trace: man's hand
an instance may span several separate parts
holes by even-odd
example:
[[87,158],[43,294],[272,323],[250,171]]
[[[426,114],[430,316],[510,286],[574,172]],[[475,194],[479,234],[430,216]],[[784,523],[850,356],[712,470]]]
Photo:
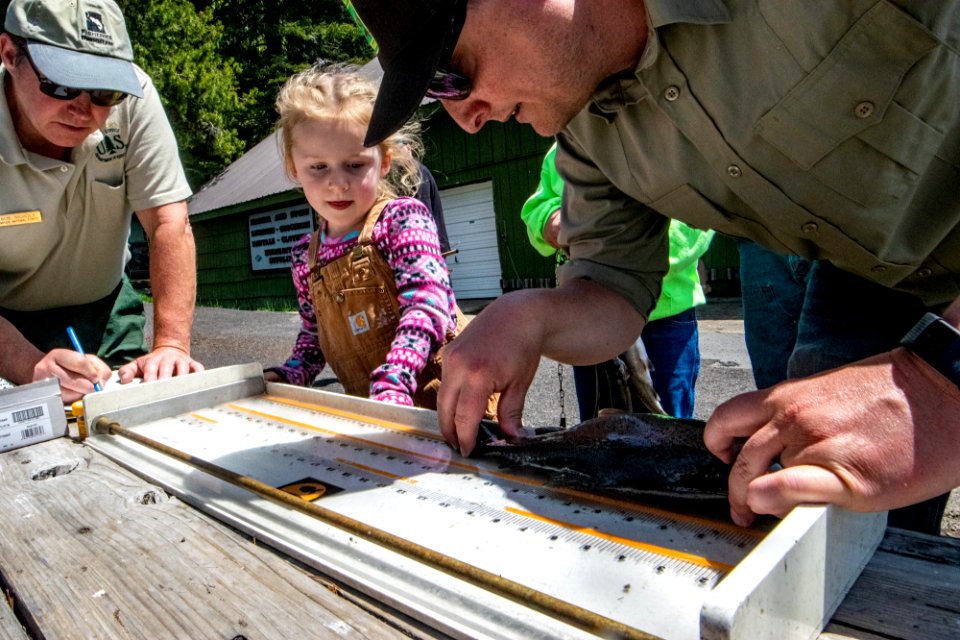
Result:
[[177,347],[160,346],[149,353],[119,368],[118,372],[121,384],[125,384],[139,377],[145,382],[203,371],[203,365],[192,359],[188,353]]
[[103,383],[111,376],[111,370],[104,362],[94,355],[85,355],[69,349],[53,349],[42,357],[33,367],[33,382],[53,377],[59,378],[62,399],[65,404],[71,403],[94,391],[94,383]]
[[557,250],[559,247],[559,239],[558,239],[560,227],[560,209],[556,209],[550,214],[544,224],[542,235],[545,242]]
[[[960,389],[922,361],[901,348],[809,378],[787,381],[770,389],[741,395],[719,406],[706,424],[705,445],[723,460],[734,464],[729,481],[731,516],[739,525],[748,526],[757,514],[786,515],[797,503],[833,503],[857,511],[878,511],[907,506],[949,491],[960,484]],[[766,472],[777,461],[785,468],[772,473]],[[738,455],[734,447],[742,438],[748,438]]]
[[442,381],[438,395],[438,415],[441,430],[450,445],[464,455],[469,455],[475,446],[478,427],[489,397],[495,391],[500,392],[497,417],[502,430],[508,435],[518,435],[521,429],[525,396],[543,356],[571,364],[592,364],[606,360],[626,350],[642,331],[643,319],[623,297],[594,282],[576,279],[565,283],[557,289],[531,289],[510,293],[500,297],[469,323],[465,330],[442,349]]
[[438,414],[441,430],[448,443],[466,457],[471,453],[476,443],[478,427],[491,394],[499,390],[498,419],[504,432],[509,435],[518,435],[521,429],[525,396],[539,365],[542,323],[532,314],[524,303],[526,291],[500,297],[468,324],[464,331],[442,349],[443,374],[438,394]]

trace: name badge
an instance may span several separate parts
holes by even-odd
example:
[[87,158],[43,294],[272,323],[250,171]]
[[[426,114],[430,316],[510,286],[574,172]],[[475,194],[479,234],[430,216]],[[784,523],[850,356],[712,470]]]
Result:
[[38,223],[42,221],[42,213],[37,209],[32,211],[15,212],[4,214],[0,214],[0,227],[16,226],[18,225]]

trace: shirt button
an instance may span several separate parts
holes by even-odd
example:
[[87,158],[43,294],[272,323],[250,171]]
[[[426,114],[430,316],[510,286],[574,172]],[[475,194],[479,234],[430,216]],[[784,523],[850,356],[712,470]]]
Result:
[[738,178],[742,176],[742,171],[740,167],[736,164],[732,164],[727,167],[727,172],[729,176],[734,178]]
[[60,167],[60,171],[64,173],[68,172],[69,171],[69,167],[65,165],[61,165]]
[[817,222],[808,222],[801,225],[801,230],[803,233],[810,234],[817,232],[819,228]]
[[922,267],[915,272],[918,277],[925,278],[931,276],[933,273],[932,269],[926,267]]
[[680,90],[676,85],[671,85],[666,88],[664,92],[664,96],[666,100],[672,102],[677,100],[680,96]]
[[875,110],[875,104],[869,101],[862,101],[855,106],[855,114],[857,118],[864,119],[871,117]]
[[871,267],[870,271],[879,274],[884,273],[887,271],[887,267],[883,265],[878,265]]

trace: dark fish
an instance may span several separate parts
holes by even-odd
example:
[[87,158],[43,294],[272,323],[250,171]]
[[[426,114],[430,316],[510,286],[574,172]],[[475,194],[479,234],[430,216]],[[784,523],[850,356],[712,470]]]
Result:
[[628,494],[699,498],[723,497],[727,495],[727,483],[730,467],[708,451],[703,442],[704,421],[689,419],[680,419],[651,414],[623,413],[595,418],[568,429],[541,429],[534,435],[512,440],[505,439],[495,423],[483,422],[474,455],[495,456],[509,461],[512,466],[534,469],[551,474],[551,484],[589,490],[600,490]]

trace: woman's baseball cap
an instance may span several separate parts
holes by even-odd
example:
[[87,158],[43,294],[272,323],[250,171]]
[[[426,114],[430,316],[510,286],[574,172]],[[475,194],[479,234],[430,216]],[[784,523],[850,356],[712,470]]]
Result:
[[30,58],[42,74],[53,83],[73,88],[119,91],[142,99],[143,91],[133,65],[133,51],[121,10],[112,0],[12,0],[6,13],[5,30],[9,33],[26,39]]
[[371,121],[365,139],[365,145],[372,146],[379,143],[405,124],[415,112],[424,96],[437,69],[448,62],[459,37],[465,14],[465,0],[353,0],[352,4],[360,18],[378,44],[378,59],[383,70],[383,74]]

